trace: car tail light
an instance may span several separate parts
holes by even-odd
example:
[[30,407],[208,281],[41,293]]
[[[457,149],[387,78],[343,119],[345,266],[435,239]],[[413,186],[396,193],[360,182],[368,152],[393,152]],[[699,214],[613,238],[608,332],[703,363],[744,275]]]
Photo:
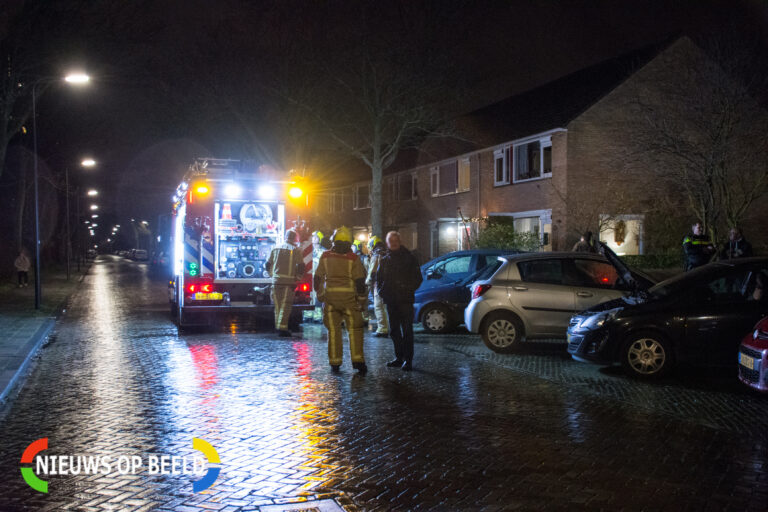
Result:
[[472,296],[473,299],[477,298],[481,296],[489,290],[492,286],[493,285],[487,284],[481,284],[479,285],[475,285]]
[[297,286],[296,291],[305,292],[305,293],[310,291],[310,285],[307,283],[301,283]]

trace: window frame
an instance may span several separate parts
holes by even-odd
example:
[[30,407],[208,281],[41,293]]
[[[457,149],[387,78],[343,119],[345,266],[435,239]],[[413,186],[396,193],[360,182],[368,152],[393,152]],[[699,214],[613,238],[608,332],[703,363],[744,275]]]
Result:
[[[497,149],[493,151],[494,160],[493,171],[494,183],[494,187],[502,186],[510,184],[510,169],[507,161],[509,152],[508,150],[508,146]],[[497,161],[501,159],[502,173],[504,177],[501,181],[497,179]]]
[[[552,148],[551,136],[546,137],[541,137],[519,142],[512,145],[511,158],[509,172],[511,175],[513,184],[522,183],[539,180],[552,177],[552,171],[545,173],[544,170],[544,148]],[[517,169],[514,165],[517,159],[517,154],[518,148],[529,145],[535,143],[539,143],[539,164],[540,172],[539,176],[530,178],[520,179],[517,178],[516,174]]]
[[[456,193],[461,193],[470,191],[471,187],[471,162],[469,157],[466,157],[457,159],[457,180]],[[466,173],[466,188],[461,188],[462,165],[464,164],[466,165],[465,169]]]
[[[371,182],[367,182],[365,183],[358,183],[354,185],[352,198],[352,202],[353,210],[362,210],[371,208]],[[360,188],[365,187],[368,189],[367,200],[367,205],[363,206],[360,206]],[[343,204],[343,198],[342,200],[342,206]]]
[[438,197],[440,189],[440,179],[439,166],[430,167],[430,197]]

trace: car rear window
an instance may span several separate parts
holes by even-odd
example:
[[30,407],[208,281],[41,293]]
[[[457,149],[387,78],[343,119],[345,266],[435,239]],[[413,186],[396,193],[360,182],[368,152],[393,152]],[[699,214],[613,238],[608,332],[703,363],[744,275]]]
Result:
[[537,260],[523,261],[517,263],[522,281],[527,282],[554,284],[563,284],[563,278],[562,262],[558,259],[535,259]]

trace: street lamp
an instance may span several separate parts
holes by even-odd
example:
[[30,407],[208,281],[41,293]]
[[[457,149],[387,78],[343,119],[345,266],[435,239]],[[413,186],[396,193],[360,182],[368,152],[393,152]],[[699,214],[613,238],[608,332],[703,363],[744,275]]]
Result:
[[[33,140],[33,168],[35,219],[35,309],[40,309],[41,301],[41,275],[40,252],[39,201],[38,157],[37,144],[36,117],[36,96],[37,86],[44,83],[57,83],[60,78],[48,77],[37,79],[32,85],[32,118]],[[90,77],[83,73],[75,73],[67,76],[64,79],[67,83],[81,85],[89,82]]]
[[[67,220],[66,224],[67,228],[67,253],[66,276],[68,281],[70,278],[71,260],[72,250],[71,245],[72,245],[70,225],[70,209],[69,202],[70,198],[69,185],[69,166],[65,167],[66,193],[66,214]],[[76,189],[77,200],[76,201],[76,215],[79,220],[80,214],[80,189],[79,185]],[[76,234],[78,251],[77,270],[80,271],[80,242],[79,231],[76,230]],[[93,167],[96,162],[92,159],[85,159],[81,162],[81,166],[88,168]],[[91,189],[86,193],[90,196],[94,196],[98,194],[98,190]],[[95,214],[94,218],[99,216]]]
[[87,195],[90,196],[94,196],[98,195],[98,191],[93,189],[89,190],[88,189]]

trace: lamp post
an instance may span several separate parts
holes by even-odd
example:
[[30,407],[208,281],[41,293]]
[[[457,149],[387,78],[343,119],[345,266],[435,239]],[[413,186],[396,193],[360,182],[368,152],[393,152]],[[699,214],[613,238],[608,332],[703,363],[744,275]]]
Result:
[[[50,77],[39,79],[32,84],[32,118],[33,140],[33,166],[35,226],[35,309],[40,309],[41,301],[41,276],[40,253],[39,204],[38,156],[37,143],[36,116],[36,96],[37,86],[43,83],[55,83],[59,79]],[[87,75],[79,73],[66,76],[64,79],[67,83],[74,84],[83,84],[88,83],[90,79]]]
[[[66,193],[66,221],[67,243],[67,255],[66,272],[67,280],[70,280],[70,272],[72,252],[72,245],[70,225],[70,207],[69,203],[70,198],[69,185],[69,169],[68,165],[65,169]],[[83,167],[89,168],[95,166],[96,162],[92,159],[83,159],[80,165]],[[79,221],[79,211],[80,187],[78,186],[76,190],[77,199],[76,202],[77,217]],[[78,257],[77,269],[79,273],[80,270],[80,261]],[[93,192],[98,193],[94,190],[89,191],[89,196]]]

